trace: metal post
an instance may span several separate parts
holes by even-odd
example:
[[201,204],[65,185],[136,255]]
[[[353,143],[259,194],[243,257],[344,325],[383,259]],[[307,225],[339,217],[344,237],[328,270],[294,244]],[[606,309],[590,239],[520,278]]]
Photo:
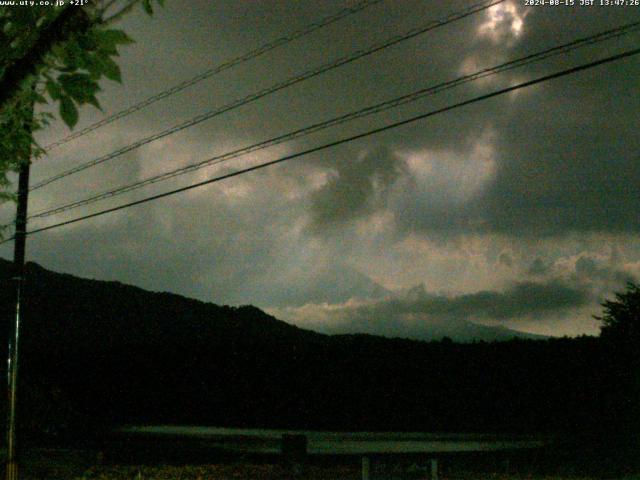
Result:
[[15,313],[12,323],[10,320],[10,328],[7,370],[8,378],[7,433],[7,449],[6,480],[18,480],[18,474],[17,451],[16,447],[17,427],[17,391],[19,355],[19,340],[22,297],[24,286],[24,272],[26,241],[27,208],[29,185],[30,161],[25,161],[21,166],[19,171],[16,225],[14,240],[14,257],[12,279],[15,290]]
[[362,480],[370,480],[370,460],[369,458],[365,456],[366,457],[362,457]]
[[435,459],[431,459],[430,463],[431,465],[431,480],[438,480],[438,463],[437,459],[433,458]]

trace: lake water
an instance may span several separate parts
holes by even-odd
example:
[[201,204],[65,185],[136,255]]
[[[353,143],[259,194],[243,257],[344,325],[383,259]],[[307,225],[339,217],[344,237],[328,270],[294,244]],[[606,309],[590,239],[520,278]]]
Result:
[[299,434],[306,435],[308,442],[308,454],[348,454],[458,452],[508,450],[541,447],[548,443],[549,439],[534,437],[469,434],[447,434],[388,432],[338,432],[258,429],[242,429],[190,426],[131,426],[120,428],[119,432],[133,435],[182,437],[202,440],[213,446],[218,446],[230,450],[257,453],[280,453],[281,437],[285,434]]

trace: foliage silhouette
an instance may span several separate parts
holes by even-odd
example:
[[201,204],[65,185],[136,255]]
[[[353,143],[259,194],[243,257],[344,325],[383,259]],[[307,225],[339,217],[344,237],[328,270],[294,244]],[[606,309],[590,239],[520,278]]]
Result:
[[623,344],[639,346],[640,338],[640,286],[629,281],[626,292],[620,292],[615,294],[615,300],[608,300],[603,303],[604,312],[602,316],[594,317],[602,322],[601,331],[601,336],[603,340],[613,342],[619,345]]
[[616,413],[610,417],[610,425],[628,437],[635,437],[640,448],[640,286],[629,281],[626,291],[616,293],[614,300],[608,300],[603,303],[603,315],[594,317],[602,322],[601,329],[601,339],[603,343],[603,360],[609,373],[606,383],[607,408]]
[[[87,103],[101,108],[96,96],[100,90],[99,82],[103,77],[120,83],[121,75],[115,59],[118,55],[118,47],[133,42],[124,31],[108,27],[134,5],[141,2],[145,12],[152,14],[151,0],[115,0],[106,9],[100,8],[101,2],[89,2],[84,8],[68,4],[64,7],[40,6],[0,6],[0,41],[3,46],[0,56],[0,202],[14,197],[8,190],[10,183],[8,174],[19,170],[20,165],[46,153],[35,141],[33,134],[48,125],[53,116],[48,112],[33,113],[33,104],[58,103],[60,117],[69,127],[73,128],[79,119],[78,107]],[[157,0],[161,5],[165,0]]]

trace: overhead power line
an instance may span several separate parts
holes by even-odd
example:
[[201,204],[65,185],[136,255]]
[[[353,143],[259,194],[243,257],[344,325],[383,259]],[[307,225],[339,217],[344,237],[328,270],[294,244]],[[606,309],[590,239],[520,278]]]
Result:
[[[498,90],[422,114],[362,133],[347,137],[319,146],[263,163],[186,186],[106,209],[100,211],[29,231],[28,235],[34,234],[68,225],[166,197],[214,183],[314,153],[409,124],[465,106],[479,102],[524,88],[558,78],[564,77],[572,74],[639,54],[640,47],[614,55],[574,67],[566,69],[512,86]],[[10,241],[12,237],[0,243],[1,244]]]
[[517,68],[578,49],[640,30],[640,22],[636,22],[602,32],[541,51],[520,58],[442,83],[415,91],[411,93],[315,124],[257,143],[215,156],[205,160],[160,174],[63,205],[34,213],[29,218],[43,218],[120,195],[143,187],[198,170],[202,168],[217,164],[300,137],[309,135],[316,132],[357,119],[385,111],[449,89],[493,75]]
[[257,48],[209,69],[195,76],[147,98],[140,102],[107,117],[82,129],[46,146],[44,151],[49,151],[104,126],[140,110],[156,102],[186,89],[191,86],[231,68],[256,58],[338,21],[385,0],[364,0],[351,7],[345,8],[335,13],[290,34],[262,45]]
[[206,112],[161,132],[149,136],[100,157],[86,162],[44,180],[32,186],[30,190],[35,190],[66,177],[93,167],[155,141],[242,106],[299,83],[397,44],[432,30],[449,24],[504,2],[506,0],[492,0],[475,4],[463,10],[456,12],[438,20],[432,21],[424,26],[412,29],[402,35],[394,36],[365,49],[360,50],[317,67],[234,101],[226,105],[211,111]]

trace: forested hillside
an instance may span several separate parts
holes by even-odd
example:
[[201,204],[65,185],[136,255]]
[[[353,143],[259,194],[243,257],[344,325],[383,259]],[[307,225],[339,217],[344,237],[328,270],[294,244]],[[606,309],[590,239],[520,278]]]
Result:
[[[615,429],[629,418],[620,361],[613,361],[614,352],[594,337],[457,344],[449,339],[427,342],[360,335],[327,336],[291,326],[253,307],[218,306],[166,293],[154,293],[118,283],[89,280],[51,272],[30,262],[22,328],[21,419],[28,431],[58,433],[79,429],[85,431],[127,423],[169,423],[326,429],[405,430],[475,432],[594,432]],[[3,312],[9,312],[8,262],[1,262]]]

